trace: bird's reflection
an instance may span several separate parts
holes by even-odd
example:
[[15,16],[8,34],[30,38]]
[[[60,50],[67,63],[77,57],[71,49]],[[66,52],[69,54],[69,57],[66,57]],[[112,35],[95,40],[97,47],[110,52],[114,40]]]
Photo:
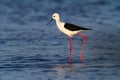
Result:
[[73,63],[65,64],[61,64],[57,65],[54,67],[53,68],[56,72],[56,77],[57,79],[55,80],[64,80],[66,77],[66,73],[69,77],[70,76],[74,74],[73,71],[78,69],[84,67],[84,63],[83,62],[81,63]]

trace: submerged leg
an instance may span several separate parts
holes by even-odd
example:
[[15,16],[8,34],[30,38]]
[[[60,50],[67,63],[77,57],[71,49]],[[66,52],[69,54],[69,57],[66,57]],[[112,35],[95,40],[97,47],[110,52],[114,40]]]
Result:
[[69,50],[70,48],[70,53],[68,61],[69,64],[71,62],[72,54],[72,40],[69,36],[69,42],[70,46]]
[[77,35],[83,38],[82,46],[80,52],[80,60],[83,60],[83,55],[82,54],[84,49],[84,45],[86,42],[87,37],[86,36],[82,34],[79,34]]

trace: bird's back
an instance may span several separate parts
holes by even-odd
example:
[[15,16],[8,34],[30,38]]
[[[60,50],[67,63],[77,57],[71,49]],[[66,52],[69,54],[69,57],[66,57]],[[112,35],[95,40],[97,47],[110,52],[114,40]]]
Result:
[[69,30],[71,31],[75,31],[84,30],[92,30],[87,28],[86,28],[74,25],[75,24],[65,23],[64,27]]

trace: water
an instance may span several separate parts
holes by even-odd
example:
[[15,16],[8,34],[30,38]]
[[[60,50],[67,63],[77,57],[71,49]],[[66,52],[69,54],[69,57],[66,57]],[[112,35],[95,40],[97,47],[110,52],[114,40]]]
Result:
[[[119,36],[120,30],[120,2],[119,0],[113,1],[115,0],[83,0],[77,1],[73,0],[50,0],[52,1],[46,0],[23,0],[25,1],[17,0],[1,0],[0,3],[0,80],[120,80],[120,56],[119,52],[120,48],[120,34]],[[76,37],[78,36],[73,37],[73,50],[72,63],[67,65],[67,61],[69,53],[69,47],[68,40],[66,36],[59,32],[54,22],[46,26],[46,24],[50,19],[53,12],[59,12],[61,16],[61,20],[64,21],[69,22],[89,28],[94,29],[91,31],[81,32],[87,36],[87,42],[85,46],[84,57],[83,64],[79,59],[79,53],[82,41],[82,38]]]

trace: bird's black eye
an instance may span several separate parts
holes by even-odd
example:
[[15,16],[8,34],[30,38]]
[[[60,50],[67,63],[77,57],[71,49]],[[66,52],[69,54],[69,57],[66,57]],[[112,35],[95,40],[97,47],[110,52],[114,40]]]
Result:
[[54,15],[53,17],[55,17]]

